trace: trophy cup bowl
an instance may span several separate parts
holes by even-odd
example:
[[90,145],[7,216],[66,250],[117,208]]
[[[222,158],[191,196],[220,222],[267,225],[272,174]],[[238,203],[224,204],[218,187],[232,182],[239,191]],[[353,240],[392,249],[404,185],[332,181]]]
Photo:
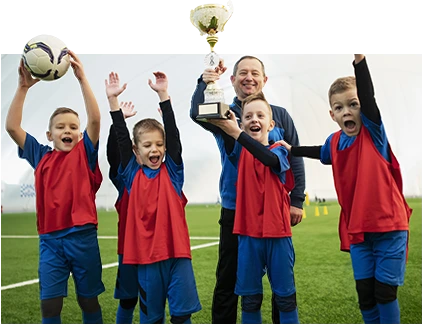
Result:
[[[192,10],[191,11],[190,18],[193,25],[200,31],[200,35],[203,35],[207,34],[207,42],[209,43],[211,52],[205,57],[205,67],[215,69],[219,64],[219,57],[214,51],[214,47],[218,40],[217,33],[223,31],[225,25],[231,16],[233,11],[233,7],[231,1],[229,1],[227,6],[219,4],[209,4],[201,5]],[[197,120],[203,120],[209,118],[213,118],[226,119],[230,107],[224,103],[224,92],[216,82],[209,82],[204,93],[204,104],[198,104],[198,113]]]

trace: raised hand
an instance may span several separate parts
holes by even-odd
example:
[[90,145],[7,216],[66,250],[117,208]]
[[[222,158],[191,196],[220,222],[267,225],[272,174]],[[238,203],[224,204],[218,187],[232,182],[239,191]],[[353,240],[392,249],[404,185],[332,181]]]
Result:
[[71,58],[70,63],[73,70],[75,76],[80,82],[86,78],[82,63],[79,58],[73,51],[69,50],[68,53],[69,54]]
[[22,58],[18,69],[19,79],[18,83],[19,87],[28,89],[35,84],[41,80],[37,78],[33,78],[29,71],[25,68],[24,63]]
[[154,75],[156,79],[156,83],[154,84],[151,79],[148,79],[148,83],[151,88],[155,91],[158,92],[162,92],[167,91],[168,86],[168,82],[167,77],[163,72],[158,72],[160,71],[156,72],[153,72]]
[[117,98],[126,88],[127,87],[127,83],[123,84],[121,88],[118,73],[112,72],[109,74],[109,80],[105,79],[106,92],[108,99],[112,98],[113,97]]
[[136,115],[137,111],[134,111],[134,105],[131,103],[133,102],[121,102],[120,105],[120,107],[123,113],[125,119]]

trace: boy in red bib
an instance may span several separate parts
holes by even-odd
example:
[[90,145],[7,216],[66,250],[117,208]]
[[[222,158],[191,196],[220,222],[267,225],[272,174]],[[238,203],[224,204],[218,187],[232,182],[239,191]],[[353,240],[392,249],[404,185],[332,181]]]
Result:
[[338,78],[329,89],[330,114],[333,120],[340,126],[341,130],[330,135],[323,146],[305,147],[293,147],[283,142],[292,155],[320,159],[323,164],[331,164],[333,172],[335,186],[341,210],[339,233],[342,251],[350,252],[361,314],[365,323],[400,323],[400,312],[397,297],[397,289],[404,281],[409,223],[411,212],[402,193],[402,180],[398,162],[391,150],[375,99],[373,85],[364,55],[356,54],[354,62],[355,77]]
[[124,181],[129,197],[123,254],[123,264],[136,264],[138,268],[138,275],[140,310],[140,323],[160,323],[164,321],[165,302],[168,298],[171,323],[191,323],[191,314],[202,309],[198,297],[191,260],[190,243],[184,208],[187,202],[182,190],[184,177],[180,138],[167,90],[167,76],[161,72],[155,72],[156,84],[149,80],[149,85],[159,96],[164,126],[155,119],[143,119],[136,124],[133,131],[134,145],[131,140],[117,98],[126,89],[126,83],[120,88],[118,75],[112,72],[109,77],[108,89],[115,88],[114,96],[109,96],[109,102],[121,158],[121,166],[119,171]]
[[230,110],[230,120],[209,120],[209,122],[219,127],[226,133],[225,139],[225,151],[233,165],[238,168],[238,176],[236,186],[236,209],[233,233],[238,235],[238,262],[235,294],[241,296],[242,316],[242,323],[261,323],[261,307],[263,296],[262,277],[267,273],[275,299],[281,323],[299,323],[293,270],[295,257],[292,240],[289,193],[294,186],[293,175],[287,158],[288,152],[284,147],[278,144],[269,145],[268,135],[275,125],[270,106],[262,93],[247,96],[242,103],[241,121],[242,131],[239,127],[234,113]]
[[6,122],[6,130],[19,147],[19,156],[27,160],[35,170],[36,205],[40,252],[39,270],[42,323],[61,323],[62,298],[67,296],[67,283],[71,271],[74,279],[78,302],[82,310],[83,323],[102,323],[102,315],[97,296],[105,290],[101,278],[102,268],[97,237],[97,215],[95,203],[95,195],[103,180],[98,165],[98,144],[100,129],[100,112],[95,98],[84,72],[82,64],[79,59],[73,52],[69,51],[72,66],[75,75],[80,84],[85,103],[87,115],[87,127],[83,134],[80,131],[80,123],[78,115],[73,109],[63,107],[56,109],[50,118],[47,139],[53,142],[53,148],[41,144],[21,127],[23,105],[29,88],[40,80],[33,79],[21,62],[19,69],[19,81],[18,88],[9,110]]

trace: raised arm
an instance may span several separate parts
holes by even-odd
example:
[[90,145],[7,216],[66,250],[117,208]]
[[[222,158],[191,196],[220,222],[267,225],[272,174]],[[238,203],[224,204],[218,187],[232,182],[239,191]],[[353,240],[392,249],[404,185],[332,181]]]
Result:
[[70,62],[74,72],[75,76],[79,82],[84,100],[87,116],[87,125],[86,129],[89,137],[94,146],[98,143],[100,132],[100,121],[101,117],[99,107],[96,99],[84,71],[83,66],[79,58],[73,51],[69,51],[68,53],[72,58]]
[[179,131],[177,127],[175,118],[171,103],[170,98],[168,94],[168,80],[166,74],[162,72],[154,72],[155,79],[156,79],[154,84],[150,78],[148,81],[149,86],[158,94],[160,102],[160,109],[163,120],[164,127],[165,131],[166,147],[166,154],[169,155],[175,164],[180,165],[182,164],[182,148]]
[[[109,177],[112,178],[116,177],[118,173],[118,167],[121,162],[118,142],[116,132],[113,124],[112,124],[109,131],[109,136],[107,141],[106,154],[107,158],[110,168],[109,173]],[[134,105],[130,102],[121,102],[119,105],[123,113],[125,119],[133,116],[137,113],[134,109]]]
[[214,69],[205,69],[203,73],[197,81],[197,86],[192,97],[191,103],[190,116],[192,120],[203,128],[213,133],[222,133],[221,129],[210,123],[202,121],[197,120],[196,118],[198,115],[198,104],[204,103],[204,91],[207,87],[207,83],[213,82],[219,80],[221,74],[222,74],[228,69],[224,65],[223,58],[219,62],[219,66]]
[[116,137],[120,154],[120,161],[123,168],[126,168],[132,156],[132,143],[129,132],[126,125],[124,118],[124,114],[120,108],[118,100],[118,96],[126,89],[127,84],[125,83],[122,87],[120,86],[119,77],[117,73],[111,72],[109,75],[109,80],[105,79],[106,93],[109,102],[110,110],[114,128],[116,133]]
[[361,112],[370,120],[375,123],[379,125],[381,124],[381,117],[379,109],[376,103],[374,89],[368,66],[364,54],[354,54],[354,67],[356,79],[357,93],[360,103],[361,108]]
[[9,108],[9,110],[6,119],[6,130],[15,143],[23,150],[26,138],[26,131],[21,128],[23,107],[26,96],[29,89],[31,87],[39,81],[39,79],[34,79],[29,72],[24,66],[23,60],[21,59],[18,70],[19,77],[17,90]]

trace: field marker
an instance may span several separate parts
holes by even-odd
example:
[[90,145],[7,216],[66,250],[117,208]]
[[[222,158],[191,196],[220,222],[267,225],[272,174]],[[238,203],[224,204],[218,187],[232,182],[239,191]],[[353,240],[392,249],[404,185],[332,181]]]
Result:
[[[31,280],[22,282],[1,287],[1,291],[15,288],[29,285],[34,284],[39,282],[39,279],[33,279],[35,280]],[[194,250],[209,247],[214,246],[219,244],[219,241],[215,241],[217,242],[212,242],[204,244],[193,246],[192,245],[191,250]],[[118,266],[118,262],[107,264],[102,265],[102,268],[105,269]],[[8,238],[16,238],[16,237],[5,237]],[[205,238],[203,237],[194,237],[197,238]],[[34,238],[38,238],[38,236],[34,236]],[[29,236],[26,236],[22,238],[26,238]],[[211,238],[215,238],[213,237],[208,237]],[[21,238],[22,237],[18,237],[17,238]],[[3,235],[2,238],[4,237]]]

